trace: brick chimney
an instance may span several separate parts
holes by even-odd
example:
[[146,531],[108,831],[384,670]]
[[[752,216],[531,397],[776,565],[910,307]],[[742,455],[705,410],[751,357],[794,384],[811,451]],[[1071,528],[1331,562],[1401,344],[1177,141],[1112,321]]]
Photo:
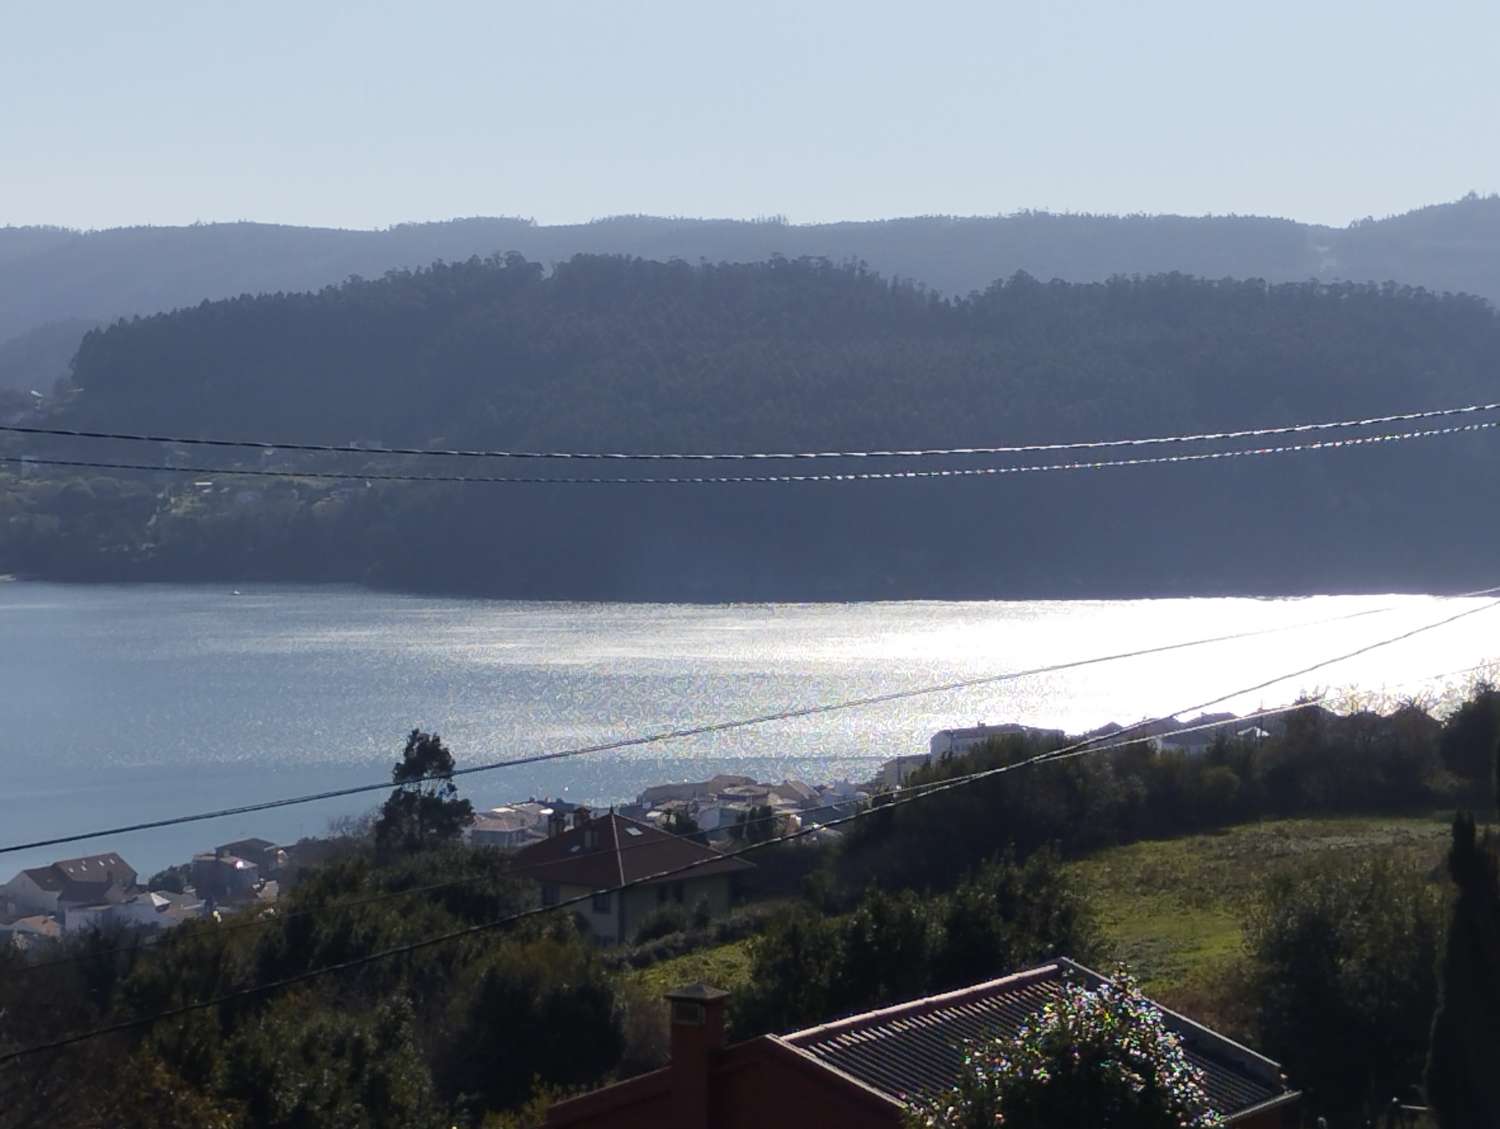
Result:
[[575,808],[573,815],[573,827],[578,828],[582,827],[591,819],[591,813],[587,807],[581,805]]
[[698,982],[666,994],[670,1009],[670,1045],[671,1129],[710,1129],[711,1101],[710,1072],[715,1058],[724,1045],[725,1031],[724,1021],[727,992]]

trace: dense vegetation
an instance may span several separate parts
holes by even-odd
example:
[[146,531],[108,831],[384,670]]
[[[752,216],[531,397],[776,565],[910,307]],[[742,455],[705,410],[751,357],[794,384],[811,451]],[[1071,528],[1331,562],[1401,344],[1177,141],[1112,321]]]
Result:
[[[1075,286],[1018,275],[963,300],[945,300],[854,266],[787,260],[728,267],[580,257],[552,272],[514,256],[433,268],[306,294],[243,298],[116,325],[88,335],[76,361],[77,392],[55,414],[63,422],[211,436],[547,449],[728,450],[941,446],[1142,435],[1324,419],[1497,398],[1500,319],[1483,301],[1387,286],[1211,282],[1173,274]],[[1478,586],[1500,546],[1495,523],[1474,519],[1500,502],[1490,436],[1483,434],[1344,452],[985,479],[720,487],[538,487],[261,480],[40,473],[0,488],[0,570],[63,578],[338,580],[517,596],[709,599],[1284,592]],[[232,452],[31,442],[6,450],[200,465],[452,473],[651,473],[659,464],[486,463],[276,454],[235,462]],[[900,469],[866,460],[815,469]],[[784,464],[723,464],[762,473]]]
[[[1424,810],[1461,803],[1487,805],[1493,760],[1500,737],[1500,691],[1481,684],[1460,710],[1441,724],[1413,702],[1389,715],[1361,712],[1340,716],[1313,705],[1286,715],[1285,730],[1260,741],[1220,741],[1203,753],[1155,752],[1145,741],[1106,755],[1072,758],[1042,771],[999,774],[919,803],[898,807],[853,825],[840,877],[856,885],[871,876],[918,886],[941,885],[954,867],[969,866],[1009,844],[1026,853],[1057,842],[1077,852],[1145,838],[1197,832],[1263,817],[1350,812]],[[1054,746],[1014,735],[912,772],[909,785],[916,787],[1023,760]]]
[[832,917],[815,904],[798,905],[772,920],[753,948],[753,970],[747,987],[733,999],[733,1023],[737,1033],[784,1032],[933,993],[952,990],[1061,955],[1089,961],[1099,952],[1088,912],[1066,882],[1053,854],[1043,851],[1018,864],[1003,855],[980,866],[947,895],[922,896],[893,882],[894,894],[872,886],[848,915]]

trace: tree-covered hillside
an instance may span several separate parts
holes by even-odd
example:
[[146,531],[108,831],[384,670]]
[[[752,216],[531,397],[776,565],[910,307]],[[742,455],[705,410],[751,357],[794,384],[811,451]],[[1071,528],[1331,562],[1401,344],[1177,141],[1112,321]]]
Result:
[[962,295],[1021,269],[1042,279],[1097,282],[1115,274],[1181,272],[1210,277],[1260,277],[1271,281],[1338,280],[1397,282],[1500,298],[1500,197],[1471,197],[1388,219],[1334,228],[1261,217],[1101,216],[1030,213],[983,217],[916,217],[883,221],[804,225],[628,216],[575,225],[539,226],[512,217],[401,225],[384,231],[355,231],[238,223],[76,232],[53,228],[0,228],[0,342],[43,323],[70,318],[103,319],[154,312],[236,294],[312,289],[358,275],[376,278],[391,269],[514,251],[548,265],[587,252],[694,261],[759,261],[775,254],[863,260],[886,276],[913,279],[946,294]]
[[[1499,399],[1500,319],[1484,301],[1388,286],[1210,282],[1173,274],[1092,284],[1043,283],[1023,274],[951,301],[858,267],[785,260],[717,267],[581,256],[550,272],[515,256],[439,267],[309,293],[237,299],[115,325],[88,335],[76,361],[77,392],[58,415],[65,422],[211,437],[524,449],[718,451],[949,446],[1106,438],[1291,423]],[[60,576],[341,579],[521,596],[683,598],[1067,595],[1439,587],[1487,578],[1500,537],[1487,517],[1500,497],[1492,436],[1482,434],[1349,451],[996,478],[745,486],[555,487],[254,481],[32,476],[0,494],[0,570]],[[487,463],[114,447],[61,441],[24,444],[36,454],[298,469],[556,475],[906,469],[912,463],[688,464]],[[922,467],[994,465],[955,458]],[[1067,452],[1011,461],[1067,461]]]

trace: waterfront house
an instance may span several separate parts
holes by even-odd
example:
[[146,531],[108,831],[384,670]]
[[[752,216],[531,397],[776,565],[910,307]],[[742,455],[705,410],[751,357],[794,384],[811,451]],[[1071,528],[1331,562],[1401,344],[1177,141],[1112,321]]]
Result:
[[259,868],[255,863],[235,855],[212,852],[203,852],[193,856],[191,864],[192,885],[198,896],[218,902],[248,901],[254,898],[260,879]]
[[975,727],[940,730],[930,738],[929,747],[930,755],[934,758],[959,755],[988,741],[1009,736],[1022,736],[1030,739],[1063,741],[1066,734],[1061,730],[1039,728],[1013,723],[990,725],[980,722]]
[[[667,995],[671,1008],[671,1061],[664,1068],[552,1105],[545,1122],[549,1129],[753,1129],[775,1125],[838,1126],[842,1129],[902,1129],[914,1103],[949,1092],[957,1081],[968,1044],[1012,1035],[1059,994],[1065,979],[1098,985],[1103,978],[1069,960],[1059,959],[1036,968],[941,995],[919,999],[784,1035],[766,1035],[725,1046],[725,993],[700,984]],[[1221,1125],[1246,1129],[1283,1129],[1298,1124],[1299,1094],[1287,1086],[1278,1064],[1178,1014],[1163,1012],[1167,1023],[1181,1038],[1188,1058],[1202,1073],[1205,1091]]]
[[24,869],[0,888],[0,900],[10,905],[15,913],[59,915],[70,906],[122,902],[137,889],[137,872],[115,852],[101,854],[57,861],[49,866]]
[[638,798],[640,803],[648,808],[655,807],[670,801],[689,801],[710,799],[721,795],[729,788],[755,786],[754,778],[748,776],[725,774],[718,774],[706,781],[656,785],[644,789]]
[[[725,857],[712,848],[614,813],[597,816],[578,808],[571,829],[556,828],[549,838],[519,851],[515,857],[514,871],[539,883],[542,904],[551,905],[582,897],[572,908],[600,943],[613,944],[630,940],[649,917],[664,906],[678,906],[689,912],[703,905],[712,917],[722,917],[730,909],[734,876],[753,868],[743,859]],[[613,887],[640,880],[641,884],[621,893],[612,892]],[[652,875],[691,866],[681,873],[655,879]]]
[[216,848],[214,853],[220,856],[238,857],[256,865],[259,875],[263,877],[279,873],[286,868],[288,860],[287,851],[275,844],[262,838],[249,838],[222,845]]
[[545,835],[537,826],[530,815],[510,807],[501,807],[475,814],[472,822],[465,830],[464,834],[470,845],[514,849],[541,840]]

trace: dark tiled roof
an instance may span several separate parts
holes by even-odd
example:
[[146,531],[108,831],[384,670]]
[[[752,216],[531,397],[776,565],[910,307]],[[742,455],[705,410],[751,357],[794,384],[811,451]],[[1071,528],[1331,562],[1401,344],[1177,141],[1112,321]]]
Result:
[[116,884],[133,885],[138,874],[117,853],[110,852],[102,854],[58,861],[52,867],[72,882],[94,884]]
[[[703,864],[662,881],[686,880],[747,870],[752,865],[738,858],[725,858],[712,848],[612,812],[519,851],[515,857],[516,871],[535,880],[602,890],[696,862]],[[588,846],[587,832],[594,832],[593,847]]]
[[36,886],[43,890],[56,893],[62,890],[65,884],[65,879],[53,866],[48,867],[28,868],[22,871]]
[[[825,1063],[898,1100],[939,1094],[957,1082],[966,1044],[1013,1034],[1048,1002],[1059,996],[1065,976],[1075,976],[1096,984],[1101,978],[1069,961],[1061,961],[945,995],[918,1000],[784,1036],[783,1040]],[[1210,1103],[1220,1116],[1230,1117],[1288,1094],[1277,1064],[1169,1011],[1168,1022],[1182,1038],[1188,1059],[1202,1071]]]
[[253,837],[218,846],[217,851],[225,854],[236,855],[242,855],[246,853],[261,853],[277,849],[277,845],[262,838]]

